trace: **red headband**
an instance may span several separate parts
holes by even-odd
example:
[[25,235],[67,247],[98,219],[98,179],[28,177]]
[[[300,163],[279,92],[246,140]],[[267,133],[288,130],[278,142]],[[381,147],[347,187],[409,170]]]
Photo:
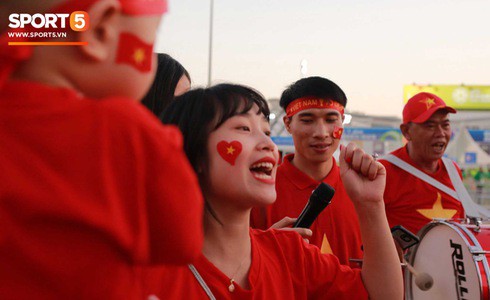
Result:
[[343,117],[344,113],[344,107],[339,103],[335,101],[328,99],[323,99],[315,97],[303,97],[293,101],[287,106],[286,111],[286,116],[290,117],[301,111],[308,109],[315,108],[320,108],[333,109],[339,112]]

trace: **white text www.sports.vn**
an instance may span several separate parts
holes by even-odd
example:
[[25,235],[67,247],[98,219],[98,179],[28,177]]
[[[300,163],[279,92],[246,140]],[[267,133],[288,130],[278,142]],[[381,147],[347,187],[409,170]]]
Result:
[[11,38],[65,38],[67,37],[67,33],[65,32],[8,32],[8,36]]

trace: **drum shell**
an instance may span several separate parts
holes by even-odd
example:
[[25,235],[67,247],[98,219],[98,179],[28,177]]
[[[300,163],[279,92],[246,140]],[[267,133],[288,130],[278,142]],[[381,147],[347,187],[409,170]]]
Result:
[[490,283],[490,270],[488,262],[490,258],[490,253],[486,250],[490,250],[490,225],[483,225],[479,226],[453,221],[433,221],[424,227],[419,233],[421,239],[420,243],[408,251],[408,262],[413,265],[417,272],[427,272],[434,280],[434,287],[424,292],[416,286],[413,274],[405,270],[405,291],[406,299],[422,300],[427,299],[435,300],[442,299],[490,299],[489,287]]

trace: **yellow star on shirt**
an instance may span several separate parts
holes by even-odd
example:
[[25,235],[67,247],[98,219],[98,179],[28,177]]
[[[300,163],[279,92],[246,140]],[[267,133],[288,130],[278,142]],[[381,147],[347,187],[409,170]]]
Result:
[[145,59],[145,53],[143,49],[139,48],[135,50],[133,56],[134,61],[138,64],[141,64]]
[[451,219],[457,212],[457,210],[453,209],[444,209],[442,205],[441,196],[439,192],[437,194],[437,198],[432,208],[433,209],[418,209],[417,211],[425,217],[432,220],[433,219],[438,218],[447,219]]
[[226,148],[227,152],[227,154],[233,154],[235,150],[233,147],[234,146],[231,146]]
[[434,104],[435,106],[435,102],[434,99],[428,98],[424,100],[419,101],[422,103],[425,103],[426,104],[426,108],[427,110],[431,108]]
[[330,245],[328,240],[325,234],[324,233],[321,247],[321,253],[324,254],[333,254],[333,252]]

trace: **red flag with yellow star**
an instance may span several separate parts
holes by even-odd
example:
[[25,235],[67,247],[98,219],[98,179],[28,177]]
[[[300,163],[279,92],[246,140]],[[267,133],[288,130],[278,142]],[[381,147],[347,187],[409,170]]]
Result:
[[118,51],[116,59],[116,63],[127,64],[135,68],[141,72],[150,72],[152,65],[152,53],[153,45],[144,42],[136,36],[132,34],[128,33],[121,33],[119,40]]
[[334,127],[334,131],[333,129],[332,137],[335,139],[341,139],[341,137],[343,133],[343,127],[335,126]]

